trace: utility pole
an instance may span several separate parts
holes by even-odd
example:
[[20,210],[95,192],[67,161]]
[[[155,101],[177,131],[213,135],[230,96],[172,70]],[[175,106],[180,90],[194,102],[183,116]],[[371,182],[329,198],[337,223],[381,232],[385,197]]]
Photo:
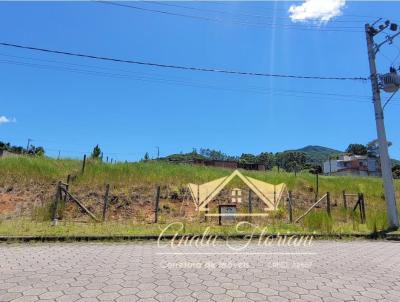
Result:
[[29,151],[30,144],[32,140],[33,139],[28,138],[27,146],[26,150],[28,154]]
[[331,161],[331,156],[329,156],[329,175],[330,177],[332,172]]
[[160,154],[160,150],[159,146],[156,146],[157,150],[157,159],[159,159]]
[[398,229],[399,224],[393,180],[390,158],[388,152],[388,147],[384,122],[384,118],[382,106],[381,104],[380,89],[375,59],[376,59],[376,53],[383,44],[375,45],[374,40],[374,36],[388,27],[390,22],[386,21],[384,25],[379,26],[379,29],[376,29],[372,26],[368,24],[365,25],[365,30],[367,43],[370,72],[370,77],[372,89],[376,124],[378,139],[381,168],[384,185],[385,196],[387,207],[387,212],[388,224],[390,229]]

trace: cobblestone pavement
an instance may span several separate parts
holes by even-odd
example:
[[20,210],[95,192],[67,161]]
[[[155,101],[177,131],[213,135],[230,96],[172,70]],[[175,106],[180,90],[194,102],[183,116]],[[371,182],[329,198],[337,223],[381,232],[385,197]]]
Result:
[[233,301],[237,302],[256,301],[400,301],[400,243],[379,241],[360,241],[342,242],[314,241],[312,246],[306,247],[259,246],[252,244],[242,250],[243,242],[235,242],[232,248],[227,247],[225,243],[218,243],[216,247],[183,247],[176,249],[157,246],[155,242],[135,243],[68,243],[0,245],[0,301],[88,301],[160,301]]

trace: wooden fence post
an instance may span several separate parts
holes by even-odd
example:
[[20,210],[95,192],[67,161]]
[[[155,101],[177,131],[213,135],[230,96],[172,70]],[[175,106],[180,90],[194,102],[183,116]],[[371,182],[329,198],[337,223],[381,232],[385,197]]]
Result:
[[288,204],[289,218],[289,222],[291,223],[293,222],[292,201],[292,193],[290,190],[288,193]]
[[327,209],[327,213],[330,218],[331,216],[331,207],[330,194],[328,191],[326,194]]
[[358,200],[360,212],[360,219],[362,224],[364,224],[366,222],[365,211],[365,206],[363,193],[359,193],[358,196]]
[[108,201],[109,191],[110,186],[108,183],[106,186],[106,190],[104,198],[103,210],[102,217],[103,222],[105,221],[106,217],[106,213],[108,205]]
[[346,210],[347,208],[347,204],[346,193],[344,189],[342,193],[343,195],[343,205]]
[[[69,189],[69,185],[71,177],[71,175],[68,175],[67,178],[66,187],[65,185],[65,190],[68,191]],[[64,198],[64,202],[67,202],[68,196],[67,192],[66,194],[65,192]]]
[[156,194],[155,209],[155,216],[154,223],[158,223],[158,213],[159,209],[160,193],[160,186],[157,186]]
[[84,174],[85,167],[86,163],[86,153],[83,158],[82,169],[82,174]]
[[248,202],[248,212],[250,215],[253,211],[252,198],[252,191],[253,190],[249,189]]
[[59,181],[57,185],[55,197],[53,206],[53,210],[52,217],[53,225],[56,225],[58,220],[58,207],[61,196],[61,181]]
[[218,219],[218,223],[221,227],[222,223],[221,211],[221,207],[219,204],[218,208],[218,212],[219,214]]

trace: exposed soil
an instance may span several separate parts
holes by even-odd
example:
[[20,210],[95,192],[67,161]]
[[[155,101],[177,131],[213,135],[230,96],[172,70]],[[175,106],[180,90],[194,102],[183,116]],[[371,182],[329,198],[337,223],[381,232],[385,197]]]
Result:
[[43,185],[38,184],[34,185],[33,184],[26,187],[20,187],[17,185],[10,186],[0,187],[0,218],[4,219],[13,218],[17,216],[24,216],[31,215],[34,209],[42,206],[49,202],[51,194],[49,190],[50,190],[51,186],[47,185]]
[[[23,187],[16,185],[0,187],[0,219],[8,219],[18,217],[38,217],[38,212],[44,218],[44,212],[48,216],[54,200],[56,189],[56,183],[38,184],[33,184]],[[109,204],[106,216],[108,220],[115,221],[150,222],[154,221],[156,188],[152,186],[137,186],[133,187],[110,187]],[[183,218],[189,222],[199,216],[188,191],[183,187],[162,186],[160,192],[159,221],[164,222]],[[105,190],[95,190],[91,188],[71,184],[69,192],[75,197],[100,220],[102,217]],[[91,219],[76,203],[67,199],[66,202],[61,202],[59,214],[60,219],[79,221],[90,221]],[[293,196],[293,201],[296,208],[304,208],[312,204],[315,200],[315,193],[305,188],[304,192],[296,192]],[[229,188],[225,188],[220,193],[210,204],[210,211],[215,211],[218,204],[231,204],[231,192]],[[243,187],[242,203],[237,203],[238,212],[246,212],[248,208],[248,189]],[[262,211],[263,205],[253,193],[253,211]],[[281,206],[285,205],[285,199],[281,200]],[[337,201],[333,200],[333,207]]]

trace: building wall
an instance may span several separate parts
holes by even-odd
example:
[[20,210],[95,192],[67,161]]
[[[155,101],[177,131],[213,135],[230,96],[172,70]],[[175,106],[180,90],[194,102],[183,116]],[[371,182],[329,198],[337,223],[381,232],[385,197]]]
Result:
[[12,153],[8,151],[4,150],[0,150],[0,158],[13,157],[19,156],[19,154]]
[[337,160],[331,160],[329,164],[329,161],[325,161],[323,164],[323,173],[329,175],[330,172],[333,173],[337,172],[338,170]]
[[360,156],[352,157],[348,156],[344,156],[337,160],[331,160],[331,169],[327,160],[323,164],[323,173],[328,176],[330,169],[333,175],[341,175],[364,176],[381,176],[381,173],[379,165],[376,159],[372,158],[368,158],[365,156]]

